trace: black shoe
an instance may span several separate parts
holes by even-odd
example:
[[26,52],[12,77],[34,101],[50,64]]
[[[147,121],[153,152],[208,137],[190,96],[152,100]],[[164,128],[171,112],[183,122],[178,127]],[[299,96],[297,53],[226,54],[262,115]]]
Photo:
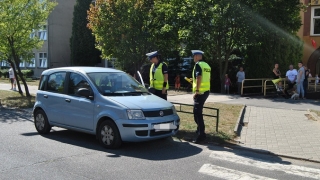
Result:
[[205,143],[206,137],[204,136],[199,136],[196,138],[197,139],[193,141],[193,143],[200,144]]

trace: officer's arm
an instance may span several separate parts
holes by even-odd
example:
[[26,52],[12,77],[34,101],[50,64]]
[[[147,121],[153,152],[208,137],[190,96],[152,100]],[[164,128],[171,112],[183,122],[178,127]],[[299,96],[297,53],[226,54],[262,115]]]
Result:
[[168,82],[168,74],[164,74],[164,82]]
[[200,88],[201,83],[202,79],[202,76],[200,75],[198,75],[196,79],[196,90],[199,90]]

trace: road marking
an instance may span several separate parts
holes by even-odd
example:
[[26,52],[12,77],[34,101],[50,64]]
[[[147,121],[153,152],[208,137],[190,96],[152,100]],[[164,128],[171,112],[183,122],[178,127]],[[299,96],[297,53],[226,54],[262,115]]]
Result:
[[284,171],[285,173],[299,176],[311,178],[316,179],[320,179],[320,171],[319,169],[304,167],[303,166],[291,165],[282,164],[274,162],[262,160],[263,159],[245,157],[243,156],[236,155],[232,153],[224,152],[212,152],[210,155],[211,158],[213,158],[231,162],[239,164],[243,164],[243,165],[255,167],[272,171]]
[[276,180],[274,179],[257,175],[244,172],[226,168],[217,166],[215,165],[208,164],[204,164],[200,169],[198,172],[213,176],[219,178],[230,180]]

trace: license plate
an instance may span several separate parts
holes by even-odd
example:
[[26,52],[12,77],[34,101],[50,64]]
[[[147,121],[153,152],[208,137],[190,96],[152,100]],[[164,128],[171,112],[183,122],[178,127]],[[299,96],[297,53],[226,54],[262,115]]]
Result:
[[157,124],[152,127],[154,128],[156,132],[159,131],[169,131],[177,128],[177,126],[172,123],[164,123],[160,124]]

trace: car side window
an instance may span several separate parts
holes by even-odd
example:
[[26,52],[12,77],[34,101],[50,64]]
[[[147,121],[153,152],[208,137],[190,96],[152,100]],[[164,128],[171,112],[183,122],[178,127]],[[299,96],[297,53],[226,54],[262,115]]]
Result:
[[45,90],[45,84],[47,83],[45,83],[47,80],[48,76],[44,75],[45,76],[41,76],[39,85],[38,89],[41,90]]
[[63,93],[64,91],[64,87],[66,72],[56,72],[58,73],[54,73],[49,76],[48,81],[47,90],[50,91],[54,92]]
[[92,90],[89,84],[85,78],[83,76],[76,73],[70,73],[70,76],[68,88],[68,94],[71,95],[77,96],[77,91],[81,88],[85,88],[91,91],[92,93]]

